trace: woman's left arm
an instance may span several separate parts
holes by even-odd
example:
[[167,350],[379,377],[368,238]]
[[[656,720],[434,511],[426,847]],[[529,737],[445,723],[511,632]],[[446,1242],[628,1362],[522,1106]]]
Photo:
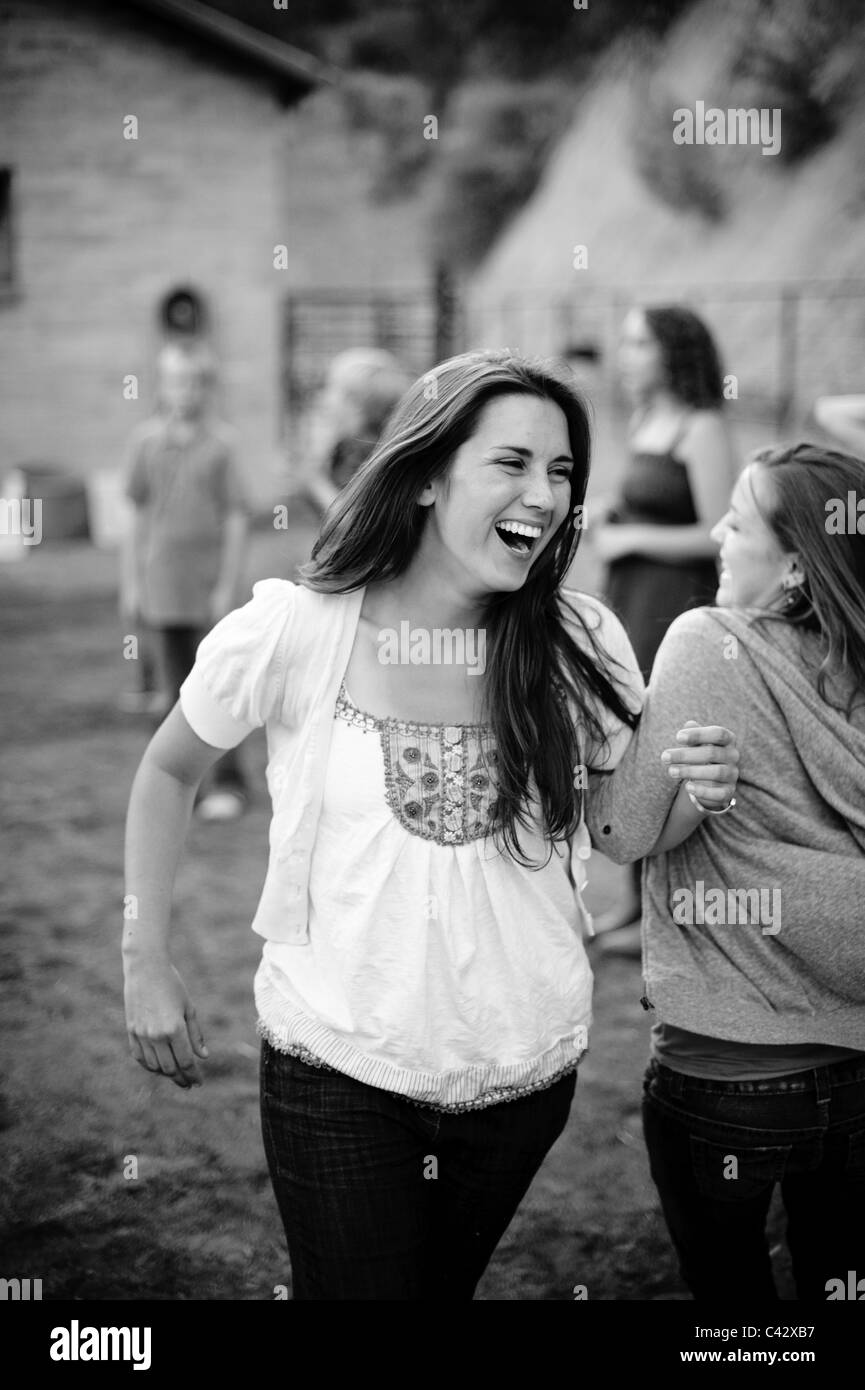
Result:
[[736,735],[725,726],[701,725],[691,719],[678,733],[679,745],[646,757],[646,749],[654,741],[648,736],[642,740],[638,729],[616,769],[610,773],[588,772],[589,794],[586,818],[593,844],[617,863],[626,863],[673,849],[689,837],[708,814],[728,810],[737,785],[739,754]]
[[[726,660],[722,630],[710,616],[711,609],[685,613],[673,623],[659,648],[638,727],[609,771],[589,768],[586,820],[594,846],[618,863],[625,863],[672,848],[692,833],[705,816],[688,798],[689,783],[702,805],[719,811],[728,804],[737,780],[739,753],[743,737],[743,706],[737,695],[736,663]],[[680,730],[679,748],[670,746]]]
[[730,491],[735,480],[736,468],[730,437],[725,423],[718,411],[701,410],[695,413],[676,451],[685,465],[698,521],[694,524],[685,526],[626,523],[606,528],[598,539],[603,559],[610,561],[627,554],[636,554],[652,559],[676,563],[716,557],[717,545],[711,540],[710,531],[727,510]]

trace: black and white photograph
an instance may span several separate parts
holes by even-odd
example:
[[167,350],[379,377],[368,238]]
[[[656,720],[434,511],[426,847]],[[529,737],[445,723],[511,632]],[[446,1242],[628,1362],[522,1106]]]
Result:
[[274,1367],[292,1315],[230,1309],[195,1356],[176,1341],[194,1305],[349,1301],[573,1303],[566,1335],[612,1368],[793,1361],[831,1375],[860,1321],[829,1304],[865,1301],[865,6],[844,0],[0,0],[0,926],[0,1305],[22,1364],[49,1375],[218,1370],[264,1335]]

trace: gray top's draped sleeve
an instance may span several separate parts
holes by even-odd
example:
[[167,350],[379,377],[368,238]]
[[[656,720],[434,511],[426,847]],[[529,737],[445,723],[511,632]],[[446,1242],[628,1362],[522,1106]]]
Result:
[[587,822],[594,846],[619,864],[646,857],[660,835],[678,788],[660,760],[663,749],[675,746],[677,731],[690,719],[701,725],[721,725],[732,729],[740,740],[744,737],[742,700],[736,696],[736,684],[722,679],[729,667],[722,646],[723,632],[711,618],[711,609],[696,609],[678,618],[665,635],[656,657],[639,724],[613,774],[590,774]]

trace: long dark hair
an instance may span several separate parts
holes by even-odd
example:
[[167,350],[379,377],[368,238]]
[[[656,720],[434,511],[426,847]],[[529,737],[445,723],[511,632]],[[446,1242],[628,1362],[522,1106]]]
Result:
[[849,718],[856,701],[865,698],[865,545],[861,536],[848,530],[836,534],[828,528],[830,504],[840,501],[846,510],[848,494],[865,496],[865,462],[849,455],[808,443],[763,448],[750,456],[749,462],[766,476],[768,505],[759,503],[752,487],[751,493],[759,514],[785,553],[797,552],[804,575],[802,586],[790,591],[793,602],[782,611],[762,614],[761,618],[778,618],[818,634],[825,654],[817,670],[817,687],[821,697],[832,705],[827,692],[829,678],[852,682],[849,699],[834,708],[842,709]]
[[642,310],[648,327],[660,347],[668,388],[679,401],[697,409],[719,409],[723,403],[723,375],[718,350],[710,332],[698,315],[684,305],[647,306]]
[[[517,591],[492,596],[483,614],[489,639],[483,715],[492,727],[497,747],[496,798],[490,829],[524,863],[516,826],[530,826],[527,804],[530,776],[535,778],[545,836],[552,841],[572,837],[582,814],[582,788],[574,785],[574,768],[584,764],[589,743],[600,750],[607,746],[598,710],[603,705],[633,729],[637,721],[607,671],[615,662],[600,646],[590,626],[559,590],[579,544],[581,529],[574,509],[584,507],[590,460],[590,430],[586,407],[579,393],[557,373],[555,365],[505,352],[472,352],[449,359],[413,383],[390,418],[371,456],[328,510],[309,562],[299,570],[307,587],[324,592],[345,592],[400,576],[413,559],[430,509],[417,503],[426,483],[446,473],[456,451],[473,434],[483,407],[497,396],[519,393],[551,400],[565,415],[574,463],[569,512]],[[583,651],[568,630],[569,623],[587,635],[588,651]]]

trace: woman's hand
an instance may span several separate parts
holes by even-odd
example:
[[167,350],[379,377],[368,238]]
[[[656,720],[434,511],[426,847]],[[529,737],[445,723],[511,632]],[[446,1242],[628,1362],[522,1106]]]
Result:
[[587,531],[598,556],[603,562],[609,564],[629,554],[638,553],[640,527],[627,523],[616,524],[610,523],[594,524],[589,511],[589,525]]
[[700,726],[690,719],[677,734],[678,747],[667,749],[661,754],[662,762],[668,765],[668,775],[693,794],[702,805],[710,810],[721,810],[728,806],[735,792],[738,779],[739,750],[736,745],[736,737],[730,730],[720,726]]
[[147,955],[124,959],[124,996],[127,1029],[132,1056],[148,1071],[169,1076],[175,1084],[184,1089],[203,1084],[198,1058],[207,1058],[208,1053],[195,1011],[179,973],[166,957]]

